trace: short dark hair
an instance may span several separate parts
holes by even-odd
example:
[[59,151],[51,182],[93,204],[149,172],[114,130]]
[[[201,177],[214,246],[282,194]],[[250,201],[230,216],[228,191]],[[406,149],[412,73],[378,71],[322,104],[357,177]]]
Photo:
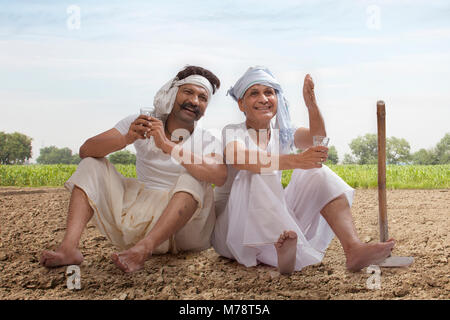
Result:
[[186,67],[175,76],[180,80],[181,80],[191,75],[200,75],[206,78],[211,84],[213,88],[213,95],[220,87],[220,80],[210,71],[201,67],[195,66],[188,66]]

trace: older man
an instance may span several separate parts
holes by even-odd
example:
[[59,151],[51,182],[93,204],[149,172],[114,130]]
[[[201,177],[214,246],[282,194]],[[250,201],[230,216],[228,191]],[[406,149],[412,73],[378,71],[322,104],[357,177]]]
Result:
[[[212,238],[213,246],[218,253],[226,257],[235,259],[246,266],[253,266],[260,262],[277,267],[281,273],[289,274],[304,267],[321,261],[332,238],[336,235],[345,251],[347,269],[357,271],[371,264],[385,259],[390,253],[395,243],[393,239],[383,243],[364,243],[359,239],[353,220],[350,207],[352,203],[354,190],[326,166],[321,165],[328,158],[326,146],[313,146],[313,136],[326,136],[325,125],[316,101],[313,82],[309,74],[304,78],[303,95],[309,115],[309,128],[294,128],[291,124],[288,106],[281,87],[270,71],[264,67],[251,67],[228,92],[245,115],[245,123],[227,125],[223,131],[223,143],[228,169],[227,183],[215,189],[217,219]],[[281,186],[281,170],[293,169],[291,181],[284,191]],[[289,154],[293,146],[306,151],[296,154]]]
[[[145,115],[132,115],[118,122],[115,127],[87,140],[80,148],[80,155],[83,159],[77,170],[64,185],[72,193],[68,213],[66,234],[60,246],[54,251],[43,251],[40,263],[47,267],[82,263],[83,257],[78,248],[80,237],[89,220],[94,216],[94,222],[103,234],[122,251],[111,256],[113,261],[123,272],[132,272],[143,268],[145,262],[152,254],[172,252],[179,250],[201,250],[210,247],[210,238],[215,222],[212,184],[221,185],[226,181],[227,169],[218,155],[221,147],[220,142],[203,130],[195,127],[195,123],[203,116],[211,97],[220,86],[220,81],[213,73],[200,67],[188,66],[162,87],[155,96],[154,104],[158,118]],[[133,143],[136,149],[136,162],[137,180],[123,177],[104,157]]]

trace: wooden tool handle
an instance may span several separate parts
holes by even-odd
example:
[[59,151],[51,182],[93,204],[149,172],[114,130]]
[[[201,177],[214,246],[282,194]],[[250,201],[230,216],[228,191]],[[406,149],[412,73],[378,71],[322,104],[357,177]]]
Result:
[[386,137],[385,114],[385,105],[384,101],[377,101],[377,118],[378,140],[378,184],[379,206],[379,215],[380,237],[380,241],[385,243],[388,239],[388,229],[387,212],[386,189]]

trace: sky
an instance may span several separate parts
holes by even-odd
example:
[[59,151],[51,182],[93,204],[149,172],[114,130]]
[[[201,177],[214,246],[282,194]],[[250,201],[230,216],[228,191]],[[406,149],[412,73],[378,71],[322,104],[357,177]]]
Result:
[[0,132],[21,132],[33,138],[33,163],[39,155],[39,149],[48,146],[69,147],[75,154],[86,139],[110,129],[121,119],[138,112],[141,107],[152,105],[154,96],[158,89],[186,65],[198,65],[213,71],[221,81],[221,88],[212,98],[205,115],[199,124],[218,136],[225,124],[242,122],[245,118],[226,92],[250,66],[266,65],[280,82],[289,101],[292,121],[297,126],[309,126],[308,113],[302,97],[302,88],[305,75],[310,73],[315,83],[315,91],[330,141],[337,148],[340,159],[350,151],[349,144],[356,137],[376,132],[376,101],[383,100],[386,104],[386,135],[405,139],[410,143],[412,152],[433,147],[450,129],[450,1],[417,0],[351,1],[300,0],[178,1],[0,1]]

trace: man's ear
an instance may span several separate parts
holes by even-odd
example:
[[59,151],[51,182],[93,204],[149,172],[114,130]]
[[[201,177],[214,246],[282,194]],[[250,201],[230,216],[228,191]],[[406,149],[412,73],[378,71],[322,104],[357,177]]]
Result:
[[244,102],[243,104],[243,99],[238,99],[238,103],[240,111],[241,111],[245,113]]

